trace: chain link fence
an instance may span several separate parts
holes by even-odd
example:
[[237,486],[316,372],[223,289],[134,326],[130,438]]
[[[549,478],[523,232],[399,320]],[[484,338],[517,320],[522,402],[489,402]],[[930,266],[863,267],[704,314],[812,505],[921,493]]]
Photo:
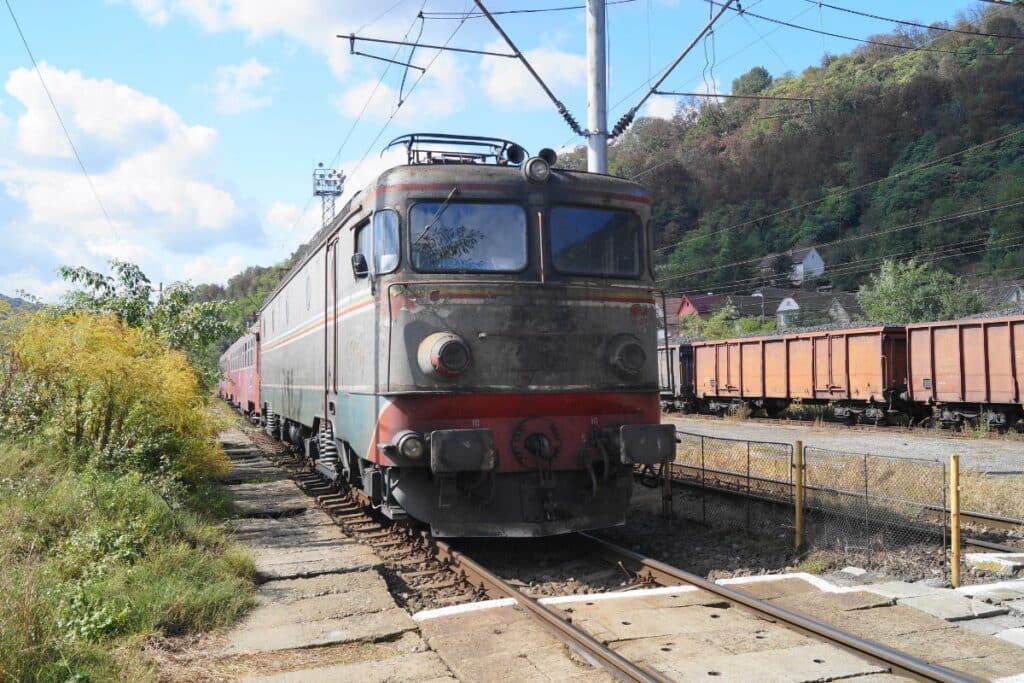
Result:
[[717,528],[739,529],[756,533],[775,533],[781,528],[792,527],[792,471],[793,445],[784,443],[758,442],[714,437],[678,432],[677,458],[670,468],[672,479],[685,485],[674,497],[675,512],[681,516]]
[[[676,460],[668,469],[675,486],[671,499],[675,514],[713,528],[781,538],[786,535],[807,550],[823,553],[832,564],[855,565],[905,576],[951,576],[950,464],[943,461],[849,452],[808,446],[723,438],[679,431]],[[960,489],[960,530],[975,546],[977,540],[1024,547],[1024,448],[1020,457],[992,455],[962,457],[958,468]],[[803,506],[797,511],[795,470],[801,462]]]
[[803,454],[806,521],[806,543],[808,548],[829,551],[836,560],[849,564],[905,571],[913,564],[918,573],[948,574],[947,555],[949,540],[946,494],[948,490],[947,467],[943,462],[907,458],[835,451],[806,446]]

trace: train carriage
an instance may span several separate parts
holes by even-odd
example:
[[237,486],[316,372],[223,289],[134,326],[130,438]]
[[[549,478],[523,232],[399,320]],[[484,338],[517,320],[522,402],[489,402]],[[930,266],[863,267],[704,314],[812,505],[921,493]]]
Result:
[[967,422],[988,425],[998,429],[1004,429],[1020,421],[1024,412],[1024,316],[1007,316],[911,324],[907,326],[909,372],[908,398],[919,405],[930,407],[930,419],[946,425],[957,425]]
[[[525,160],[520,147],[503,140],[418,135],[397,140],[409,150],[409,163],[384,172],[375,183],[353,197],[259,311],[262,349],[262,397],[268,431],[304,447],[321,475],[360,486],[387,515],[410,516],[429,524],[437,536],[537,536],[622,524],[631,493],[633,465],[657,463],[674,456],[674,428],[660,422],[655,340],[657,324],[650,253],[649,198],[640,186],[622,179],[552,168],[553,152]],[[453,143],[472,151],[450,152]]]
[[253,326],[248,332],[233,343],[220,358],[221,379],[219,385],[219,395],[239,411],[253,418],[259,418],[261,409],[260,394],[259,367],[260,358],[259,349],[259,334],[257,326]]
[[775,416],[793,402],[829,405],[837,417],[878,422],[905,409],[907,374],[905,329],[898,326],[865,326],[681,343],[676,354],[679,370],[674,374],[679,386],[670,405],[716,413],[733,412],[743,404]]

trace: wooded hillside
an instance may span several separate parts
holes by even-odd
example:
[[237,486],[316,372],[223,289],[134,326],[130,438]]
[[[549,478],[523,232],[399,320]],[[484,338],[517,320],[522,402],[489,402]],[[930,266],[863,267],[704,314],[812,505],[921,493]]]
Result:
[[[1024,8],[991,7],[944,29],[911,29],[871,37],[872,42],[841,56],[825,55],[821,64],[798,74],[773,75],[757,65],[732,84],[731,94],[806,98],[811,101],[681,100],[673,120],[641,118],[611,147],[610,172],[645,184],[655,197],[653,219],[663,288],[669,291],[749,292],[765,278],[757,267],[764,256],[803,246],[816,246],[828,265],[824,278],[840,289],[855,289],[887,258],[905,259],[915,255],[958,274],[1004,279],[1024,278]],[[272,267],[250,267],[222,286],[202,285],[196,289],[201,298],[234,300],[233,323],[248,319],[292,263],[291,259]],[[583,151],[562,155],[560,167],[585,168]]]
[[[610,154],[610,172],[644,183],[654,195],[654,223],[662,266],[663,286],[670,291],[741,291],[755,287],[760,258],[796,247],[816,245],[829,266],[826,278],[839,288],[855,288],[885,257],[904,258],[916,254],[961,274],[989,273],[1010,278],[1024,275],[1024,13],[1024,8],[993,8],[948,27],[965,33],[916,29],[872,37],[873,41],[912,48],[864,45],[843,56],[825,56],[820,64],[797,75],[772,75],[758,66],[732,83],[732,94],[808,98],[811,102],[742,100],[681,101],[673,120],[641,119],[617,141]],[[563,163],[580,168],[582,153],[570,154]]]

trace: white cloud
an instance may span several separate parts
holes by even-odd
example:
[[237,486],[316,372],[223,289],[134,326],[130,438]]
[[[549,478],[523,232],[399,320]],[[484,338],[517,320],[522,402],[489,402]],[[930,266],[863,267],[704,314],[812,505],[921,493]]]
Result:
[[194,283],[210,283],[225,284],[229,278],[239,273],[245,267],[245,262],[241,254],[232,254],[224,256],[216,253],[212,253],[199,256],[185,263],[183,268],[186,279]]
[[49,279],[45,279],[34,269],[25,269],[14,272],[6,273],[0,273],[0,292],[10,296],[16,296],[23,291],[47,302],[56,302],[68,289],[67,283],[51,273]]
[[[492,102],[507,109],[523,110],[544,108],[550,106],[545,94],[541,88],[518,60],[491,56],[487,56],[482,59],[480,67],[483,77],[483,89]],[[583,88],[586,76],[586,61],[584,56],[550,48],[538,48],[524,53],[529,61],[552,90],[558,92]],[[488,46],[487,50],[500,51],[506,46],[496,43]]]
[[[379,17],[381,9],[379,3],[356,0],[209,0],[129,0],[146,21],[160,25],[166,23],[171,15],[181,15],[195,21],[207,32],[217,33],[235,30],[244,32],[250,40],[260,40],[273,35],[280,35],[305,45],[325,56],[336,74],[340,75],[346,72],[350,52],[336,35],[349,33]],[[401,37],[412,18],[416,7],[406,7],[406,16],[392,14],[389,21],[382,21],[373,25],[372,35],[391,38]]]
[[227,65],[218,67],[216,71],[217,79],[213,89],[216,98],[214,106],[217,111],[228,114],[234,114],[268,106],[271,101],[269,96],[258,94],[264,81],[272,73],[271,69],[256,59],[252,58],[237,65]]
[[[241,213],[231,194],[205,179],[205,164],[216,146],[217,133],[209,127],[186,124],[176,112],[153,97],[107,79],[101,80],[87,78],[77,71],[63,71],[43,63],[39,67],[79,149],[88,160],[94,186],[118,231],[147,235],[159,240],[171,230],[176,235],[225,230]],[[17,121],[17,148],[25,157],[24,162],[0,170],[0,180],[8,195],[24,203],[33,223],[61,225],[65,230],[85,235],[106,235],[110,230],[88,184],[74,163],[54,165],[46,159],[70,157],[70,148],[34,75],[27,68],[11,71],[5,89],[26,108]]]
[[[466,101],[465,92],[470,89],[467,70],[463,62],[449,53],[441,53],[417,84],[418,72],[410,72],[403,95],[405,101],[394,119],[400,124],[421,123],[444,118],[463,109]],[[378,79],[374,78],[359,82],[334,98],[333,102],[338,111],[347,117],[354,118],[362,113],[365,118],[380,120],[389,117],[398,103],[399,91],[385,83],[378,84]],[[414,83],[415,87],[410,97],[410,89]]]
[[[209,127],[186,123],[177,112],[155,98],[109,79],[93,79],[43,63],[39,66],[89,171],[95,190],[110,217],[109,223],[74,158],[34,73],[24,68],[11,71],[4,86],[22,110],[16,113],[10,143],[0,159],[0,230],[14,245],[0,256],[0,290],[7,294],[21,287],[51,300],[65,288],[49,279],[55,265],[70,264],[102,269],[111,257],[138,263],[156,281],[170,282],[188,274],[195,276],[222,275],[227,267],[242,267],[241,252],[253,263],[264,244],[258,229],[256,244],[240,244],[244,227],[252,241],[251,225],[243,226],[252,209],[243,209],[230,191],[211,176],[211,163],[217,151],[217,132]],[[220,249],[237,258],[200,259]]]
[[675,116],[678,108],[678,101],[675,97],[661,96],[654,96],[649,101],[646,108],[645,116],[652,118],[658,118],[670,120]]

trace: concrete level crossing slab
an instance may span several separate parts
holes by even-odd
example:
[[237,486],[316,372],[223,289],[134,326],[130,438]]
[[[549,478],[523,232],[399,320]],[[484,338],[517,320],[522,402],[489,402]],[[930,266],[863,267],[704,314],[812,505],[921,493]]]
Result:
[[422,635],[428,644],[445,662],[457,678],[465,683],[504,681],[544,682],[571,681],[576,683],[613,681],[610,676],[571,656],[566,648],[531,616],[514,605],[478,610],[448,610],[445,616],[418,621]]
[[949,589],[948,593],[925,595],[897,600],[901,604],[949,621],[957,621],[988,617],[1004,614],[1008,612],[1007,608],[960,595]]
[[755,681],[762,683],[805,683],[843,679],[859,681],[857,677],[885,673],[885,668],[828,644],[814,643],[804,646],[740,654],[718,655],[696,658],[681,658],[649,664],[671,679],[682,681],[703,680],[726,681],[736,683]]
[[435,652],[422,652],[409,655],[398,656],[386,659],[342,664],[305,669],[268,676],[250,677],[242,679],[247,683],[336,683],[342,681],[348,681],[362,683],[446,683],[459,681],[449,673],[448,668]]

